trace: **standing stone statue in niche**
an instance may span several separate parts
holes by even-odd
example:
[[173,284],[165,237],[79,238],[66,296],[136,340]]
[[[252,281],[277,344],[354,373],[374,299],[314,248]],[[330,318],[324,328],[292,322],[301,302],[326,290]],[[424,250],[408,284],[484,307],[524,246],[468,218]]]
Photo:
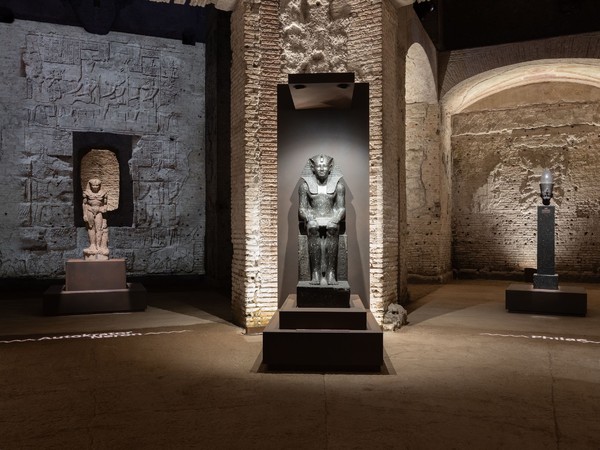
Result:
[[83,193],[83,218],[87,229],[90,242],[90,246],[84,249],[84,253],[85,259],[99,259],[104,260],[108,259],[109,252],[108,247],[108,231],[107,222],[103,215],[107,210],[108,196],[106,191],[101,189],[101,181],[95,178],[88,181],[88,187]]
[[345,214],[345,187],[341,172],[335,167],[333,157],[321,154],[310,158],[306,168],[302,174],[299,190],[299,213],[301,232],[307,234],[310,271],[310,285],[316,285],[325,284],[338,285],[338,250],[340,230]]

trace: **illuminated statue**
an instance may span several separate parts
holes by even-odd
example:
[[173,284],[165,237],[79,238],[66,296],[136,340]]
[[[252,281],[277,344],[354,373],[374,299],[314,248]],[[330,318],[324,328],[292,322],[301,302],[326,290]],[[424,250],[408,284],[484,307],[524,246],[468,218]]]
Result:
[[552,197],[553,197],[553,192],[552,194],[554,184],[552,175],[549,169],[544,169],[541,177],[540,184],[540,193],[544,205],[549,205]]
[[302,173],[299,191],[299,217],[301,221],[300,228],[308,236],[308,247],[310,270],[310,284],[317,285],[324,283],[328,285],[337,285],[337,264],[340,224],[345,217],[345,188],[341,172],[335,168],[333,157],[321,154],[309,159],[310,171],[306,170]]
[[108,231],[107,222],[103,215],[107,210],[107,205],[108,199],[107,192],[101,189],[101,181],[98,179],[91,179],[88,183],[88,188],[83,193],[83,218],[87,229],[90,242],[90,246],[84,249],[84,254],[87,259],[108,259],[109,252],[108,247]]

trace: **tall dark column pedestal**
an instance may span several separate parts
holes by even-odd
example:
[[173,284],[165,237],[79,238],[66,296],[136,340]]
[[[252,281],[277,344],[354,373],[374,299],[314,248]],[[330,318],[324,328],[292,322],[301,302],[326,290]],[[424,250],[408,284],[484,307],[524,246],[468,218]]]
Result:
[[125,259],[113,259],[105,261],[95,260],[68,260],[66,264],[66,285],[50,286],[43,295],[43,315],[59,315],[142,311],[146,310],[146,290],[140,283],[126,283]]
[[587,294],[584,288],[571,286],[559,287],[558,276],[555,272],[555,207],[550,205],[542,205],[537,207],[537,271],[533,275],[532,284],[510,284],[505,293],[505,307],[510,312],[585,316],[587,311]]
[[281,309],[274,316],[263,332],[263,362],[269,369],[306,370],[380,371],[383,364],[383,333],[371,312],[364,308],[358,295],[352,295],[350,299],[350,307],[308,307],[304,308],[296,306],[296,295],[289,295]]

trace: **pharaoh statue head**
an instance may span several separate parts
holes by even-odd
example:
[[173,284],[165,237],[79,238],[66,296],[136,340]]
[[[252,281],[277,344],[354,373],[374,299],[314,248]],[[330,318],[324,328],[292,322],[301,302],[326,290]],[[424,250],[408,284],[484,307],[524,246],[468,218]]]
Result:
[[333,167],[334,162],[333,158],[327,155],[321,154],[313,157],[309,159],[312,171],[319,181],[321,182],[325,181],[328,177]]
[[553,184],[554,186],[552,174],[549,169],[544,169],[540,181],[540,194],[544,205],[549,205],[550,201],[553,196]]

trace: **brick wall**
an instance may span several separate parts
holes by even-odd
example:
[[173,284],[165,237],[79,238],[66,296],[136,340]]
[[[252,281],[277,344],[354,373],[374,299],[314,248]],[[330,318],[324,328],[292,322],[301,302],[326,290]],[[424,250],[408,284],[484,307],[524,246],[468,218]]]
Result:
[[[554,173],[556,216],[556,270],[561,275],[598,278],[600,266],[600,222],[598,192],[600,185],[597,175],[600,168],[595,153],[600,144],[600,124],[597,119],[600,113],[599,88],[563,83],[541,83],[507,91],[481,105],[454,117],[452,139],[454,200],[453,204],[454,266],[461,271],[481,274],[519,273],[526,267],[536,267],[536,206],[542,204],[539,195],[539,178],[543,168],[548,167]],[[518,98],[527,100],[527,104],[506,104]]]
[[248,329],[264,327],[277,308],[277,87],[280,74],[279,4],[275,1],[243,1],[237,6],[232,15],[232,222],[233,259],[232,264],[232,307],[236,322]]
[[204,171],[203,163],[204,95],[204,45],[186,46],[170,40],[111,33],[106,36],[91,35],[78,28],[15,20],[13,24],[0,24],[0,40],[3,44],[0,68],[3,81],[0,87],[0,168],[3,182],[0,191],[2,218],[0,225],[0,277],[55,277],[64,275],[64,263],[67,258],[82,258],[82,248],[88,245],[86,229],[74,226],[73,204],[82,200],[73,198],[73,131],[107,132],[132,136],[133,146],[129,167],[133,184],[134,227],[111,227],[109,245],[112,257],[126,257],[129,274],[201,274],[204,270]]

